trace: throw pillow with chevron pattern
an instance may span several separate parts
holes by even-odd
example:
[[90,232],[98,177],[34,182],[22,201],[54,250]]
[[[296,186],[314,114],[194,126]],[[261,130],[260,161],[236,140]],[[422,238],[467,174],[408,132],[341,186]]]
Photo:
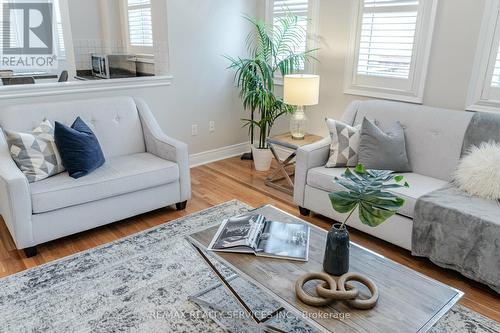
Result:
[[25,175],[30,183],[44,179],[64,171],[61,158],[55,143],[54,136],[54,130],[49,120],[44,120],[39,126],[32,130],[32,133],[25,133],[7,130],[4,131],[12,158],[20,169]]
[[330,154],[328,161],[325,166],[330,168],[335,167],[340,167],[355,166],[358,162],[358,152],[359,146],[361,125],[353,127],[337,120],[327,118],[326,121],[330,134],[331,139]]

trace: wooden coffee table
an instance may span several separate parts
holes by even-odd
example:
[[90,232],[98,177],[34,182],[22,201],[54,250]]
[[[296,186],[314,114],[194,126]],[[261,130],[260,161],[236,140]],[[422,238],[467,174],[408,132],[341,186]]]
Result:
[[[311,228],[309,255],[309,262],[303,262],[257,257],[252,254],[241,254],[214,252],[209,252],[215,258],[234,270],[241,276],[249,280],[277,299],[286,308],[316,327],[328,332],[426,332],[462,297],[463,293],[351,242],[350,250],[350,271],[360,273],[372,279],[378,287],[380,296],[377,306],[370,310],[355,310],[341,302],[334,303],[326,307],[317,308],[306,305],[296,298],[294,291],[295,282],[302,274],[312,272],[321,272],[327,232],[309,223]],[[260,213],[270,219],[293,223],[308,223],[270,205],[254,209],[254,213]],[[217,226],[189,235],[189,241],[206,248],[217,230]],[[334,319],[337,312],[345,314],[344,320]],[[368,297],[368,291],[364,291],[364,297]],[[309,316],[303,316],[304,312]]]

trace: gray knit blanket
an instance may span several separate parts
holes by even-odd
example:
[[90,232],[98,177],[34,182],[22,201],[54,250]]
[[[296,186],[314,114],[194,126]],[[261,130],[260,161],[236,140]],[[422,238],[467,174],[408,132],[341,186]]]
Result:
[[[455,270],[472,279],[488,285],[500,294],[500,202],[470,196],[450,184],[443,188],[423,196],[417,200],[414,216],[412,240],[412,255],[427,257],[440,266]],[[500,142],[500,115],[481,113],[475,113],[465,134],[462,154],[466,154],[471,145],[477,145],[482,142],[492,140]]]

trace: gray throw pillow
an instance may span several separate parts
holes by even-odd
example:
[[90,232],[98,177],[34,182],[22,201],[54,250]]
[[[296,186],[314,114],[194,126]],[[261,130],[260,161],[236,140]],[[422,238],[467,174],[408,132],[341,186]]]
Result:
[[401,124],[397,121],[394,125],[387,133],[383,131],[369,120],[364,117],[361,129],[358,159],[359,163],[368,169],[387,170],[391,170],[397,172],[412,172],[407,155],[404,130]]

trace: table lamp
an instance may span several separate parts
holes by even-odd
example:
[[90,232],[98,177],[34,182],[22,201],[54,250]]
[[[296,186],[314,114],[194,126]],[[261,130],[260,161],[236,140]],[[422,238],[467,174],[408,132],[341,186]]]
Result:
[[295,74],[293,75],[286,75],[284,78],[284,90],[283,99],[286,104],[297,106],[297,109],[292,116],[290,123],[290,129],[293,139],[302,140],[307,133],[307,128],[308,120],[304,112],[304,106],[316,105],[319,101],[319,88],[320,78],[318,75],[302,74]]

